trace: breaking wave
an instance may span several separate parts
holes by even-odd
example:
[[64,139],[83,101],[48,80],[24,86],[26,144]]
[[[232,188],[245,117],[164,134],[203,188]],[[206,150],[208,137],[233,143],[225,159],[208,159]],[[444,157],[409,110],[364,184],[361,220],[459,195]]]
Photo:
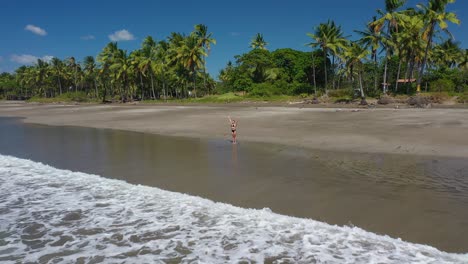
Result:
[[99,263],[116,262],[143,263],[224,263],[228,262],[305,263],[468,263],[468,254],[449,254],[429,246],[410,243],[368,232],[356,227],[339,227],[308,219],[302,219],[276,214],[267,209],[257,210],[240,208],[184,194],[166,191],[156,188],[129,184],[125,182],[83,173],[57,169],[37,162],[0,155],[0,261],[6,263],[29,262]]

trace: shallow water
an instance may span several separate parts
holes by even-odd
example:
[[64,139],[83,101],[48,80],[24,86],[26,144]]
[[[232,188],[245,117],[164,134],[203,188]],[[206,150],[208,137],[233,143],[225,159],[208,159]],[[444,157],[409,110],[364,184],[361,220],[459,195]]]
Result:
[[[442,251],[468,253],[468,168],[468,161],[459,158],[425,157],[402,155],[357,154],[313,151],[282,146],[242,142],[235,147],[227,141],[217,140],[208,141],[168,137],[129,132],[70,127],[55,127],[21,124],[12,119],[0,119],[0,153],[46,163],[58,168],[100,175],[104,177],[124,180],[133,184],[140,184],[203,197],[212,200],[246,208],[269,208],[276,213],[319,220],[331,224],[357,226],[374,233],[383,234],[409,241],[434,246]],[[111,206],[124,205],[134,199],[141,199],[135,191],[136,197],[112,199]],[[30,189],[25,187],[20,197]],[[74,206],[70,205],[70,211],[78,210]],[[98,206],[94,211],[105,210]],[[68,236],[61,243],[67,243]],[[129,232],[135,231],[133,226]],[[62,175],[58,172],[53,175]]]

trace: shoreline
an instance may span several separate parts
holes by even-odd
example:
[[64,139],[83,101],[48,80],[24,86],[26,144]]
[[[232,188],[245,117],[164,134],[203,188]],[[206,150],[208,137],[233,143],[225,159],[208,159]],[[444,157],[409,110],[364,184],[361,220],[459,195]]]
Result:
[[[468,140],[462,137],[468,133],[468,110],[460,109],[356,109],[276,107],[266,106],[261,107],[249,106],[211,106],[127,105],[83,105],[61,104],[22,104],[0,103],[0,116],[22,117],[24,122],[60,126],[73,126],[114,129],[155,134],[193,138],[216,138],[220,139],[229,137],[226,118],[230,115],[240,120],[239,138],[240,142],[246,141],[279,144],[311,149],[352,152],[427,155],[438,156],[468,157],[468,150],[462,146],[468,145]],[[444,120],[440,120],[437,116],[444,116]]]
[[191,138],[218,139],[229,139],[227,116],[239,119],[239,131],[238,138],[240,142],[256,142],[276,144],[302,148],[330,151],[339,151],[357,153],[373,153],[406,154],[468,158],[468,139],[463,135],[468,135],[468,109],[401,109],[379,108],[373,109],[351,108],[283,107],[271,106],[213,105],[134,105],[64,104],[50,104],[8,103],[0,102],[0,116],[23,118],[21,122],[58,126],[71,126],[112,129]]

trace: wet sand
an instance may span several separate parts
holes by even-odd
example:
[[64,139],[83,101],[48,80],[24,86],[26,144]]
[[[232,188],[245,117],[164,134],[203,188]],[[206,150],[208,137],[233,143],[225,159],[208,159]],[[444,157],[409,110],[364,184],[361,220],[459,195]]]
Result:
[[468,157],[468,109],[356,109],[263,107],[249,106],[183,106],[147,105],[49,105],[0,102],[0,116],[25,117],[24,122],[51,125],[62,125],[117,129],[165,135],[213,139],[228,139],[230,131],[227,119],[228,115],[239,120],[238,140],[247,141],[282,144],[313,149],[362,153],[381,153],[427,155],[459,157]]
[[[199,196],[248,208],[269,208],[278,213],[309,218],[339,225],[356,225],[369,231],[401,238],[408,241],[431,245],[448,252],[468,252],[468,164],[466,149],[467,112],[463,110],[407,110],[401,111],[385,110],[354,112],[328,110],[226,107],[111,106],[86,106],[24,105],[5,104],[0,106],[0,115],[23,116],[25,121],[59,126],[19,125],[12,121],[4,121],[0,131],[0,153],[45,162],[59,168],[71,169]],[[226,118],[228,114],[239,118],[240,144],[232,146],[223,131],[229,128]],[[200,138],[196,140],[180,137],[170,137],[120,131],[66,127],[61,125],[104,127]],[[346,138],[348,144],[339,144],[339,138]],[[261,137],[262,131],[270,131],[267,137]],[[315,137],[321,137],[323,144],[317,144]],[[378,147],[369,143],[375,141],[382,142]],[[337,143],[332,143],[334,134],[338,137]],[[420,153],[429,148],[434,151]],[[280,142],[285,144],[262,144]]]

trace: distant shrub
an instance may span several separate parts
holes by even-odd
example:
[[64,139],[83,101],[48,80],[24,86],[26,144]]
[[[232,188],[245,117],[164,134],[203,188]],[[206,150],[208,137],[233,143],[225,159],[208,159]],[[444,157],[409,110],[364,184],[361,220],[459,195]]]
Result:
[[314,87],[308,84],[299,83],[295,83],[294,86],[292,93],[297,95],[297,94],[301,95],[302,94],[310,94],[314,92]]
[[336,98],[334,101],[334,103],[347,104],[352,103],[353,99],[350,97],[339,97],[341,98]]
[[328,95],[329,97],[342,98],[353,97],[353,91],[350,89],[338,89],[334,90],[328,90]]
[[259,84],[254,84],[252,87],[252,89],[249,94],[250,96],[257,97],[270,97],[274,95],[279,95],[280,93],[278,87],[269,83],[257,83]]
[[468,103],[468,91],[466,91],[466,92],[458,96],[457,99],[458,102],[461,103],[465,104]]
[[456,86],[454,82],[452,80],[448,79],[439,79],[430,83],[430,91],[433,92],[452,92],[454,91]]
[[432,103],[435,103],[440,104],[449,99],[450,99],[451,96],[446,92],[435,92],[430,95],[430,99]]

